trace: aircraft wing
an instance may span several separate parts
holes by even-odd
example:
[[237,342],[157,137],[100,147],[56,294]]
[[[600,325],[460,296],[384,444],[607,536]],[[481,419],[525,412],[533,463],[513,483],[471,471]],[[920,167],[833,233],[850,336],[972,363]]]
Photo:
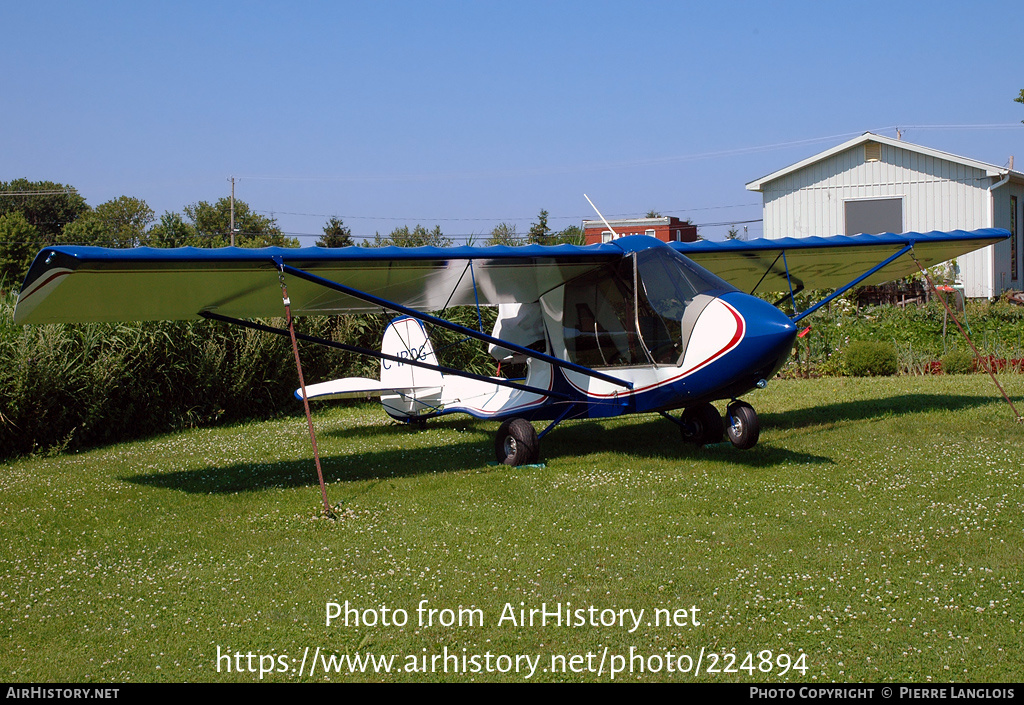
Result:
[[[794,291],[805,289],[840,288],[912,243],[913,253],[924,267],[928,267],[1009,238],[1009,232],[1001,229],[982,229],[973,231],[963,231],[844,236],[742,240],[729,240],[722,242],[669,243],[674,249],[747,293],[788,292],[791,284]],[[866,285],[901,278],[920,271],[909,254],[899,258],[860,283]]]
[[[37,255],[22,286],[15,312],[15,323],[57,323],[142,320],[185,320],[209,313],[240,319],[279,316],[283,313],[278,270],[280,263],[414,310],[433,311],[451,306],[535,302],[544,293],[605,263],[619,262],[641,239],[623,238],[605,244],[582,246],[366,248],[186,248],[164,249],[144,248],[48,247]],[[676,243],[670,245],[743,291],[752,292],[788,291],[787,268],[793,290],[842,287],[911,243],[919,260],[927,267],[1009,237],[1007,230],[986,230],[743,241]],[[290,275],[286,279],[293,315],[339,314],[381,311],[380,306]],[[905,255],[862,282],[869,283],[899,278],[917,270],[912,258]]]
[[[36,256],[22,287],[15,313],[15,323],[55,323],[142,320],[179,320],[197,318],[202,311],[240,318],[283,316],[282,300],[277,267],[280,262],[377,297],[423,311],[440,310],[447,306],[531,302],[547,291],[602,264],[620,260],[624,250],[612,244],[585,247],[571,246],[368,248],[185,248],[165,249],[149,248],[47,247]],[[380,307],[293,277],[286,277],[293,315],[336,314],[380,311]]]

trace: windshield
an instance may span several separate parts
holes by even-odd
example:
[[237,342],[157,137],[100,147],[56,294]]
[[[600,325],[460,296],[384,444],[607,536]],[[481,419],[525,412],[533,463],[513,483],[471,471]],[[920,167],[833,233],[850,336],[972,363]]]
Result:
[[696,295],[706,293],[721,293],[737,290],[733,286],[670,248],[663,248],[647,249],[639,253],[637,266],[640,279],[653,306],[662,314],[675,316],[677,303],[691,301]]

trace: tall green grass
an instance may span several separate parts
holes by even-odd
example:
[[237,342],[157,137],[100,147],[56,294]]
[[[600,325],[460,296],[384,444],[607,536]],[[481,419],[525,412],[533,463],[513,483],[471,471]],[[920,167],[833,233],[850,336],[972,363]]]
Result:
[[[29,453],[49,453],[130,439],[175,429],[294,413],[300,408],[291,393],[299,383],[288,338],[207,321],[21,326],[12,324],[16,294],[8,291],[0,301],[0,458]],[[296,328],[308,334],[377,350],[389,317],[382,314],[345,317],[298,319]],[[377,376],[378,364],[375,359],[303,344],[301,350],[305,377],[309,383],[342,376]],[[481,368],[480,351],[460,344],[451,334],[442,334],[437,342],[448,347],[445,360],[457,366]],[[476,326],[476,312],[459,311],[457,316]],[[283,328],[284,319],[273,319],[268,324]]]

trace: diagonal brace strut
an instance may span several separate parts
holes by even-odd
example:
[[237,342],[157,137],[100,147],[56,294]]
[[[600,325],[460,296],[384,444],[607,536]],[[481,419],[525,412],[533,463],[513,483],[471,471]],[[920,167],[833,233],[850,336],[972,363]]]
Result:
[[546,362],[554,366],[569,370],[623,387],[633,389],[633,383],[610,375],[514,344],[434,316],[429,315],[387,300],[324,278],[283,263],[280,258],[274,257],[275,263],[285,272],[310,282],[404,315],[451,330],[458,333]]
[[[485,376],[417,360],[388,354],[296,332],[294,335],[297,339],[345,351],[441,372],[448,375],[457,376],[475,380],[563,400],[570,400],[569,395],[549,390],[522,384],[501,378]],[[203,311],[198,314],[203,318],[224,322],[259,331],[286,336],[292,335],[288,329],[277,328],[263,324],[225,316],[208,311]]]
[[914,242],[912,241],[900,250],[866,272],[842,287],[838,289],[832,294],[800,314],[791,318],[793,323],[798,322],[829,303],[836,298],[840,296],[850,289],[856,286],[862,281],[891,263],[900,257],[909,252],[913,251]]

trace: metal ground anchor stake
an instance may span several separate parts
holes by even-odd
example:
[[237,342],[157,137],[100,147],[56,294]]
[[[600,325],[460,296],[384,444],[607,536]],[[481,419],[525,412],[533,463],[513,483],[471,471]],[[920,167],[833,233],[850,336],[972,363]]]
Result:
[[948,316],[952,319],[975,354],[975,359],[980,362],[1011,409],[1017,422],[1024,422],[1024,418],[1019,414],[1006,392],[996,377],[987,359],[983,359],[978,350],[950,308],[944,297],[940,295],[936,287],[925,269],[916,257],[912,255],[915,263],[922,273],[926,281],[942,304]]

